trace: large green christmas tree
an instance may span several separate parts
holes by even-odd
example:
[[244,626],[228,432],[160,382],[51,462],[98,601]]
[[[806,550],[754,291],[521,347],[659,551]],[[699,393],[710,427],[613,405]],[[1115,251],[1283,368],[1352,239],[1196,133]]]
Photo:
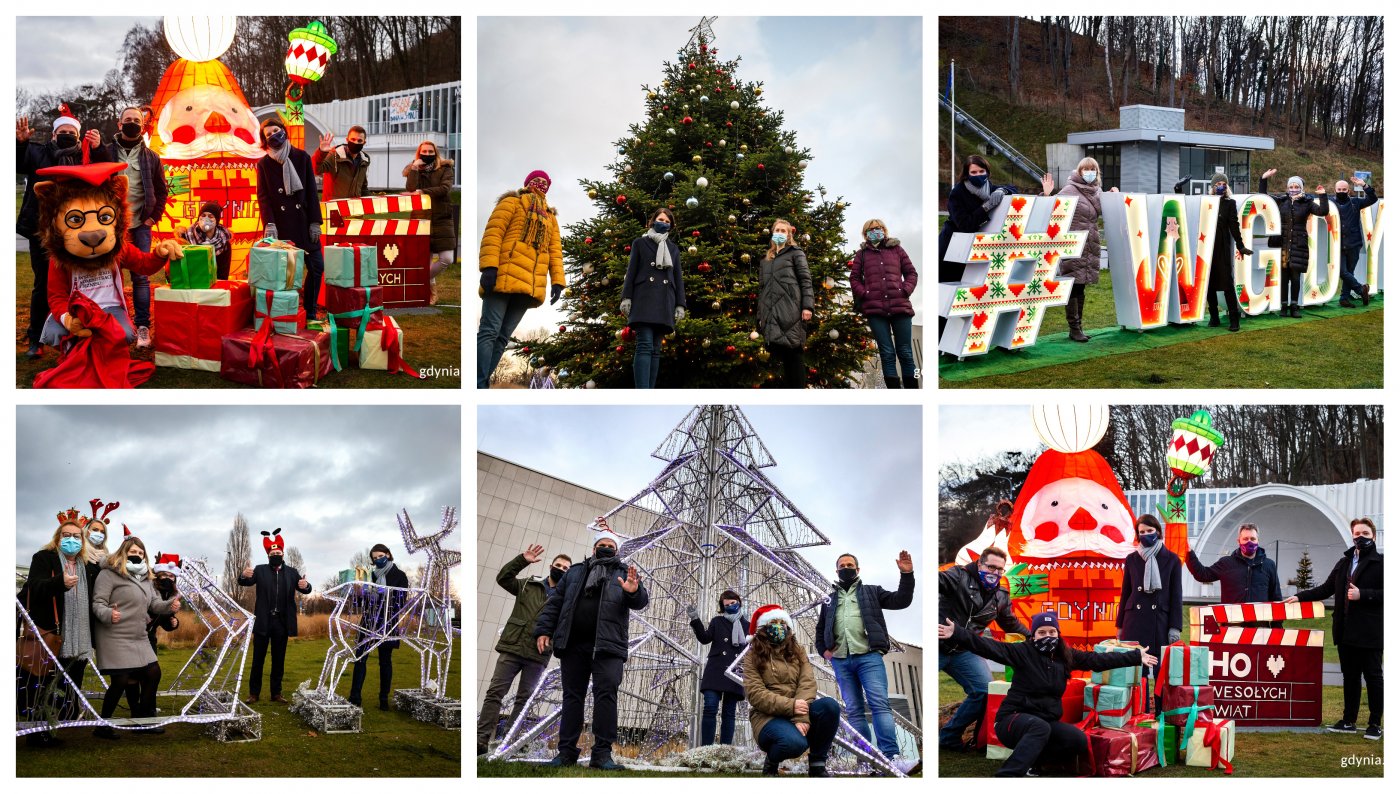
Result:
[[772,220],[782,217],[794,225],[797,243],[807,255],[816,303],[805,350],[809,386],[845,388],[874,351],[864,321],[853,309],[848,279],[849,259],[841,226],[846,204],[820,186],[814,191],[803,186],[803,173],[811,156],[783,126],[783,113],[762,106],[762,84],[741,82],[737,74],[739,59],[720,61],[707,22],[700,23],[674,63],[665,63],[660,85],[644,86],[646,119],[616,143],[619,158],[608,167],[612,179],[580,182],[598,209],[593,218],[568,225],[563,245],[569,289],[563,299],[569,320],[545,341],[515,345],[534,365],[553,365],[566,386],[631,387],[634,340],[619,309],[632,241],[643,234],[648,214],[661,205],[675,211],[678,221],[672,232],[680,246],[688,315],[665,340],[658,388],[744,388],[779,385],[778,365],[757,335],[758,265],[768,248]]

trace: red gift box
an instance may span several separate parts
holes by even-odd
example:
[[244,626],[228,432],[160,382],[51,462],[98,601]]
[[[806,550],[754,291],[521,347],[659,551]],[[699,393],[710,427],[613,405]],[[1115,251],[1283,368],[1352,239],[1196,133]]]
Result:
[[1062,698],[1062,715],[1059,721],[1074,724],[1079,723],[1084,717],[1083,691],[1087,683],[1086,679],[1078,678],[1070,678],[1067,684],[1065,692]]
[[261,335],[251,329],[244,329],[222,337],[220,376],[224,379],[243,384],[268,388],[310,388],[332,371],[332,364],[329,334],[323,331],[301,330],[294,335],[282,334]]
[[249,284],[243,281],[216,281],[211,289],[178,289],[159,287],[153,291],[153,315],[158,323],[154,344],[156,365],[215,372],[220,370],[222,337],[247,327],[252,323],[253,301]]
[[1214,691],[1212,685],[1202,686],[1167,686],[1163,688],[1163,713],[1169,723],[1182,727],[1195,724],[1197,717],[1213,718],[1215,714],[1214,707]]
[[327,312],[337,314],[360,311],[367,308],[371,311],[381,310],[384,306],[383,288],[378,286],[353,288],[326,285],[324,289],[324,306]]
[[1158,765],[1156,746],[1156,731],[1152,722],[1139,720],[1138,724],[1129,723],[1122,728],[1093,727],[1087,731],[1090,758],[1094,768],[1094,775],[1098,777],[1112,777],[1132,775]]

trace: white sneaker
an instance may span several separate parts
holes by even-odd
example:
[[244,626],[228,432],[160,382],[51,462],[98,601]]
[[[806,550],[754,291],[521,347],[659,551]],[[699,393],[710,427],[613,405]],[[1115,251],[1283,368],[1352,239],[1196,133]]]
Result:
[[892,766],[904,775],[909,775],[921,767],[921,760],[916,758],[909,759],[895,756],[890,759]]
[[142,326],[137,329],[137,338],[136,345],[138,349],[143,349],[151,346],[151,335],[148,327]]

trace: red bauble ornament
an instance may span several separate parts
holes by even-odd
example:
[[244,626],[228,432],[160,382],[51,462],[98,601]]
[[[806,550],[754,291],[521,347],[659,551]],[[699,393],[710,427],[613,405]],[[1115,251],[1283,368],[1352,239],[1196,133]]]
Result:
[[696,68],[696,64],[693,62],[688,63],[689,69],[693,70]]
[[736,352],[736,347],[733,345],[728,345],[726,348],[726,354],[732,354]]
[[624,253],[630,253],[631,249],[630,243],[624,247]]
[[624,346],[623,345],[620,345],[616,346],[615,350],[619,353],[623,352],[624,348]]
[[707,45],[706,45],[702,43],[699,48],[699,49],[702,54],[707,52],[708,50]]
[[626,341],[630,341],[633,337],[635,335],[633,329],[629,326],[625,326],[622,330],[622,339]]
[[529,354],[531,349],[527,346],[521,349],[521,352],[525,354]]
[[765,167],[763,163],[758,163],[757,165],[757,169],[763,171],[761,170],[765,170]]
[[662,108],[663,111],[665,111],[669,110],[669,106],[667,105],[663,105]]
[[590,235],[590,237],[586,237],[584,241],[586,245],[590,245],[593,243],[593,239]]
[[726,121],[726,127],[728,128],[732,128],[732,121]]
[[703,262],[698,265],[697,269],[703,273],[707,273],[711,271],[711,265],[707,262]]
[[561,325],[559,328],[559,332],[563,334],[566,330],[566,327]]
[[721,88],[717,86],[716,88],[715,86],[714,92],[718,94],[722,92]]
[[692,237],[697,237],[697,239],[700,235],[700,231],[695,229],[692,233]]
[[847,261],[847,265],[848,269],[853,269],[854,260],[852,259]]
[[708,148],[712,148],[713,145],[711,141],[707,141],[703,144]]
[[619,194],[616,198],[616,203],[621,205],[625,203],[627,199],[625,194]]
[[682,119],[682,123],[687,125],[693,123],[693,118],[689,116],[686,116]]
[[809,374],[815,376],[818,372],[816,368],[809,368]]

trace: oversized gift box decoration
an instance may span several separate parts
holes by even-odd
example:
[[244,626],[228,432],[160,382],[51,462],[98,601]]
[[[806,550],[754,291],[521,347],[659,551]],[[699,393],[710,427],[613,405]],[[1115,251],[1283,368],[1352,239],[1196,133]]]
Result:
[[301,290],[305,276],[304,252],[289,242],[264,239],[255,244],[249,252],[248,267],[248,280],[254,290],[271,290],[280,291]]
[[248,328],[222,337],[220,376],[227,380],[243,384],[268,388],[311,388],[332,371],[329,335],[324,332],[305,330],[292,334],[273,333],[261,338],[259,333]]
[[178,289],[211,289],[216,281],[216,264],[213,246],[201,245],[185,245],[182,249],[182,257],[168,262],[166,269],[167,281],[170,287]]
[[1158,676],[1158,687],[1169,686],[1198,686],[1210,684],[1210,655],[1207,647],[1186,642],[1179,642],[1162,648],[1161,667]]
[[355,288],[328,286],[324,289],[327,318],[332,328],[344,328],[354,332],[357,352],[359,341],[364,335],[370,320],[377,312],[383,311],[383,288],[376,286]]
[[[1135,687],[1142,679],[1141,664],[1135,664],[1127,666],[1100,671],[1092,671],[1090,680],[1097,684],[1107,684],[1128,689]],[[1093,651],[1097,653],[1108,653],[1141,652],[1141,646],[1137,643],[1114,640],[1109,640],[1095,644]]]
[[253,293],[254,309],[254,330],[261,330],[265,322],[271,321],[275,333],[292,334],[305,327],[305,314],[300,305],[301,293],[294,290],[281,290],[255,289]]
[[1087,732],[1091,758],[1094,766],[1094,775],[1098,777],[1130,776],[1158,765],[1158,756],[1156,746],[1156,729],[1150,718],[1141,719],[1137,722],[1118,727],[1101,726],[1090,728]]
[[421,377],[419,373],[406,363],[402,358],[403,336],[402,331],[394,318],[381,313],[370,320],[363,338],[359,344],[359,368],[385,370],[392,374],[402,372],[416,378]]
[[431,197],[425,194],[397,194],[393,195],[341,199],[323,203],[324,237],[327,249],[343,244],[374,247],[378,256],[376,269],[379,286],[384,287],[383,304],[389,308],[427,306],[428,302],[432,253],[430,243],[431,221],[425,220],[373,217],[408,212],[422,212],[431,209]]
[[153,315],[159,324],[159,333],[154,335],[155,364],[161,366],[217,372],[220,368],[222,337],[248,327],[252,323],[253,305],[251,292],[246,282],[219,281],[209,289],[178,289],[163,287],[153,290]]
[[1188,766],[1196,766],[1211,769],[1221,769],[1227,774],[1234,772],[1232,763],[1235,745],[1235,721],[1227,719],[1200,718],[1194,725],[1194,730],[1186,741],[1184,763]]
[[1159,765],[1164,766],[1180,763],[1181,747],[1181,728],[1163,719],[1158,719],[1156,723],[1157,739],[1157,751]]
[[1183,685],[1163,687],[1161,692],[1163,716],[1169,723],[1186,728],[1188,734],[1197,718],[1201,716],[1215,717],[1215,704],[1214,689],[1209,684],[1198,686]]
[[986,708],[980,730],[981,741],[986,747],[986,758],[994,760],[1004,760],[1010,757],[1012,750],[1004,746],[996,736],[995,727],[996,714],[1011,686],[1009,682],[993,680],[989,683],[986,701]]
[[1211,654],[1210,678],[1217,691],[1216,716],[1233,719],[1242,727],[1316,727],[1322,723],[1322,684],[1324,631],[1316,629],[1273,628],[1263,624],[1324,617],[1325,613],[1323,602],[1268,602],[1190,607],[1189,614],[1191,637]]
[[323,250],[324,262],[324,284],[328,287],[333,286],[351,288],[378,286],[378,251],[375,245],[357,245],[337,244],[325,246]]
[[1104,684],[1088,683],[1083,690],[1083,705],[1084,711],[1093,713],[1101,726],[1116,728],[1122,727],[1132,715],[1131,704],[1131,688]]
[[1064,695],[1062,697],[1062,713],[1060,721],[1066,723],[1077,724],[1084,718],[1085,702],[1084,691],[1088,682],[1081,678],[1070,678],[1067,683]]

